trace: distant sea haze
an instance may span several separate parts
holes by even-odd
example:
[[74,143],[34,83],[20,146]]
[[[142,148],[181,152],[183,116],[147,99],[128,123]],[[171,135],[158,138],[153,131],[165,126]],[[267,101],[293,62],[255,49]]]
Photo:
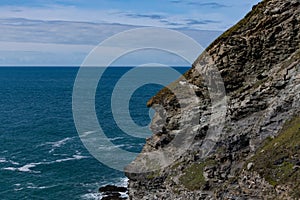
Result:
[[[59,199],[63,197],[69,199],[99,199],[101,195],[97,192],[99,187],[108,184],[126,185],[126,179],[123,173],[109,168],[91,156],[80,140],[74,124],[72,112],[72,97],[73,85],[79,68],[65,67],[0,67],[0,106],[1,110],[0,121],[0,169],[1,173],[0,186],[0,193],[1,199]],[[115,85],[120,77],[132,68],[127,67],[107,69],[99,83],[98,88],[102,93],[96,92],[96,108],[98,119],[105,133],[117,147],[134,152],[139,152],[145,143],[145,139],[132,137],[122,132],[115,123],[111,110],[111,95]],[[160,90],[163,86],[151,84],[140,87],[133,95],[130,104],[132,118],[139,125],[147,125],[151,120],[145,105],[148,99]],[[176,68],[181,74],[188,69],[185,67]]]

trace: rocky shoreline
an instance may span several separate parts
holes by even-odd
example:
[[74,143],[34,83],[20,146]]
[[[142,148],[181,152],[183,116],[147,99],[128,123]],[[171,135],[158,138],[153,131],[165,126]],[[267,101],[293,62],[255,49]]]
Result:
[[124,200],[128,199],[128,191],[126,187],[111,185],[107,185],[99,188],[99,194],[100,192],[102,197],[101,200]]

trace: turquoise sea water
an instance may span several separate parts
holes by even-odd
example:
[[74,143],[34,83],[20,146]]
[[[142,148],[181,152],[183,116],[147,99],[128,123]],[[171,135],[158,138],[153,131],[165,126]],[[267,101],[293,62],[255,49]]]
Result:
[[[108,184],[126,184],[126,179],[123,173],[112,169],[102,164],[90,155],[81,142],[75,128],[72,112],[72,89],[78,68],[55,67],[34,67],[30,68],[2,67],[0,73],[0,199],[71,199],[99,199],[98,187]],[[114,121],[111,111],[110,97],[115,84],[122,75],[131,69],[129,68],[108,68],[99,83],[102,95],[96,93],[96,109],[99,122],[103,125],[103,129],[109,138],[119,147],[128,151],[139,152],[146,139],[135,138],[122,133]],[[130,101],[130,115],[138,125],[146,125],[151,121],[145,104],[147,100],[157,92],[162,86],[151,84],[139,88],[133,95]],[[188,68],[175,68],[182,73]]]

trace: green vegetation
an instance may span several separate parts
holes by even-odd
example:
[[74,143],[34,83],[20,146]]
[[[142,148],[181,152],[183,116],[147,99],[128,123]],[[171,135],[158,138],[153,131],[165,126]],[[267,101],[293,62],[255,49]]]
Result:
[[192,190],[196,190],[201,189],[201,188],[205,183],[205,179],[203,175],[204,165],[205,164],[202,163],[198,164],[194,164],[192,165],[184,171],[184,175],[179,178],[180,182],[188,189],[192,191]]
[[[244,27],[248,26],[251,22],[253,17],[256,16],[256,17],[260,17],[263,13],[262,11],[265,6],[269,0],[265,0],[256,6],[255,6],[251,12],[250,12],[241,20],[235,25],[226,31],[220,36],[211,44],[207,48],[205,51],[206,53],[216,45],[222,42],[228,41],[226,40],[239,31],[243,31],[243,27]],[[155,104],[159,104],[163,102],[163,100],[169,101],[170,100],[174,97],[174,95],[171,91],[171,90],[165,87],[147,102],[147,106],[150,107]],[[182,76],[188,79],[191,77],[192,71],[193,70],[189,70]],[[172,84],[168,86],[172,88],[175,84],[178,84],[178,80]],[[195,61],[194,66],[197,61],[197,60],[203,56],[205,56],[205,52],[199,56],[199,58]],[[198,80],[201,81],[203,80]]]
[[191,191],[202,189],[206,182],[204,175],[203,176],[204,168],[207,166],[215,165],[217,163],[213,160],[208,160],[206,161],[201,163],[197,163],[193,164],[184,170],[184,174],[179,178],[180,183],[187,189]]
[[156,171],[151,172],[147,175],[147,179],[154,179],[160,176],[160,170],[158,170]]
[[173,170],[178,168],[182,163],[180,162],[178,162],[174,164],[171,168],[172,170],[173,168]]
[[295,115],[290,121],[286,122],[278,137],[272,139],[268,138],[262,148],[258,150],[258,152],[251,160],[254,164],[253,170],[257,171],[263,177],[273,186],[280,185],[289,185],[292,190],[292,195],[296,198],[300,198],[300,170],[298,166],[300,159],[300,117]]
[[173,94],[172,90],[175,91],[178,89],[179,81],[178,79],[177,81],[173,82],[169,85],[160,90],[158,93],[147,102],[147,107],[150,107],[155,104],[163,104],[161,103],[165,100],[166,102],[171,100],[174,96],[175,98],[174,92]]
[[300,59],[300,50],[299,50],[295,53],[294,58],[296,59]]

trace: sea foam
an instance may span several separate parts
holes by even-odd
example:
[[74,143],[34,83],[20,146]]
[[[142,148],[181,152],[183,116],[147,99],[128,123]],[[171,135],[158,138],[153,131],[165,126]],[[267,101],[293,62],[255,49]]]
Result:
[[1,169],[5,170],[14,171],[24,172],[37,173],[42,173],[39,171],[35,171],[31,169],[34,168],[38,166],[39,165],[47,165],[56,163],[67,162],[65,161],[79,160],[87,158],[89,158],[89,156],[83,156],[79,154],[76,154],[71,157],[61,159],[53,160],[55,161],[44,162],[30,163],[25,165],[21,167],[6,167]]

